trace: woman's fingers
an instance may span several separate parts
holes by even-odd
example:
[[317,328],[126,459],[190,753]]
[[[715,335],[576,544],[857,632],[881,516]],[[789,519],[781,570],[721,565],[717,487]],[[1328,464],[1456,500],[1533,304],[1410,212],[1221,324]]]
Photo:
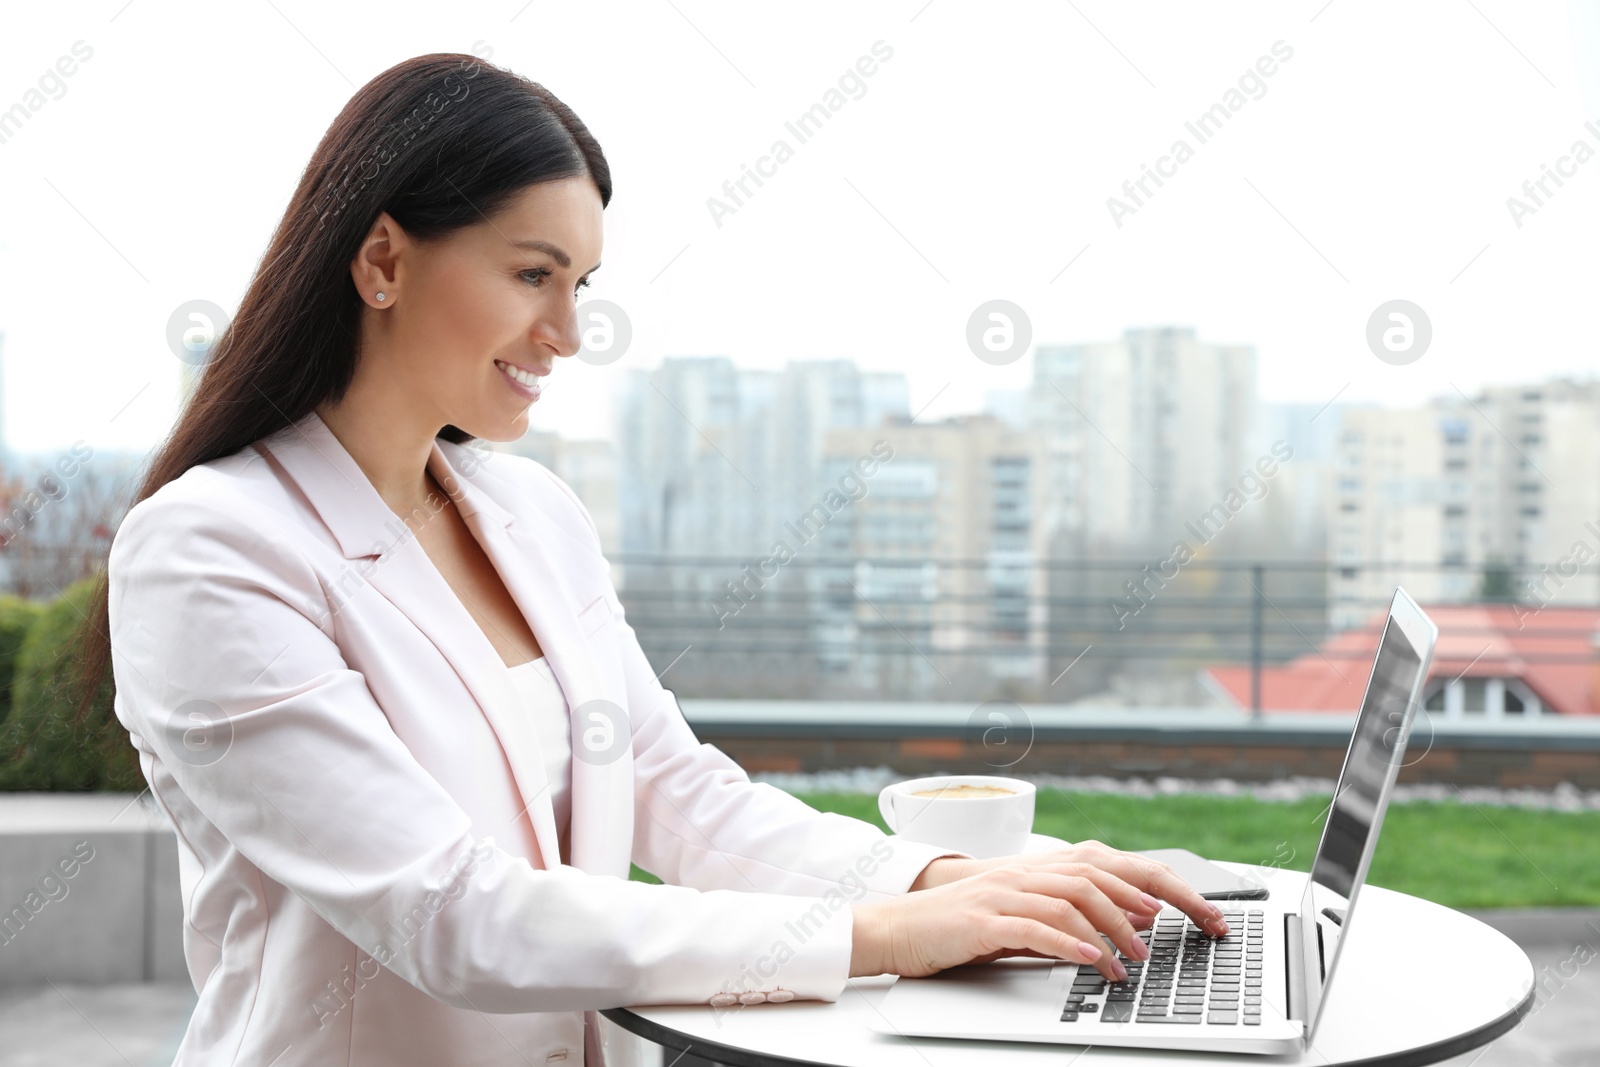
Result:
[[1070,870],[1062,873],[1078,874],[1092,880],[1113,902],[1126,911],[1135,912],[1142,911],[1152,915],[1160,911],[1163,906],[1160,901],[1143,892],[1115,873],[1092,864],[1078,863]]
[[[1186,913],[1203,929],[1219,937],[1228,931],[1220,910],[1202,897],[1169,866],[1146,856],[1115,849],[1097,840],[1086,840],[1070,847],[1036,855],[1048,867],[1084,864],[1114,874],[1146,896],[1141,905],[1153,913],[1160,911],[1160,900],[1148,899],[1152,895],[1168,902]],[[1140,905],[1129,906],[1124,898],[1118,898],[1130,912],[1140,910]]]
[[1080,921],[1072,930],[1064,930],[1056,924],[1032,914],[1018,914],[1019,911],[1038,912],[1036,908],[1024,902],[982,920],[986,935],[984,939],[994,947],[981,958],[991,960],[1010,955],[1036,954],[1080,964],[1094,964],[1105,959],[1106,955],[1092,929]]
[[1021,889],[1011,896],[1003,909],[1006,915],[1028,924],[1027,929],[1043,925],[1065,938],[1069,950],[1061,957],[1077,963],[1092,965],[1110,981],[1123,981],[1127,976],[1125,968],[1106,948],[1093,923],[1075,902],[1045,893]]
[[[1018,865],[1010,865],[992,872],[990,906],[998,913],[1048,925],[1078,942],[1076,953],[1062,955],[1078,963],[1089,962],[1111,981],[1126,980],[1126,969],[1113,953],[1107,952],[1099,931],[1105,931],[1115,946],[1136,960],[1148,957],[1148,949],[1135,933],[1125,911],[1111,900],[1092,877],[1037,870]],[[1097,871],[1108,882],[1116,879]],[[1024,929],[1019,928],[1014,934],[1020,936]]]
[[1116,947],[1131,959],[1143,960],[1149,957],[1148,945],[1136,935],[1136,930],[1149,928],[1162,904],[1112,872],[1081,862],[1053,865],[1035,872],[1087,879],[1094,884],[1109,902],[1110,907],[1090,909],[1089,916],[1099,929],[1110,936]]
[[[1126,979],[1126,968],[1107,950],[1096,927],[1101,923],[1123,936],[1136,938],[1124,912],[1113,904],[1090,879],[1040,871],[1016,862],[990,871],[983,876],[983,884],[972,888],[981,895],[985,909],[998,918],[1017,921],[995,927],[1006,939],[992,948],[1038,948],[1061,959],[1093,965],[1110,980],[1118,981]],[[1042,934],[1040,927],[1051,929],[1052,935]]]
[[[1078,875],[1036,871],[1024,878],[1019,887],[1025,891],[1056,898],[1070,904],[1075,911],[1090,923],[1095,931],[1104,933],[1118,950],[1131,959],[1142,961],[1149,957],[1149,947],[1138,937],[1125,909],[1116,898],[1129,896],[1137,902],[1138,893],[1115,876],[1106,872],[1084,867]],[[1103,973],[1111,973],[1102,967]]]
[[1229,931],[1219,909],[1201,896],[1169,866],[1147,857],[1102,847],[1103,851],[1089,861],[1094,866],[1113,873],[1131,886],[1160,898],[1183,911],[1203,929],[1217,937]]

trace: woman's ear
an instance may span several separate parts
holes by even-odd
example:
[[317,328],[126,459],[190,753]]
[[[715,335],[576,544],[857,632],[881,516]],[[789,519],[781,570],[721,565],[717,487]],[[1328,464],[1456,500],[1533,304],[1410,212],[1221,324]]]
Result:
[[400,293],[401,274],[400,265],[402,257],[412,245],[408,236],[394,219],[384,210],[378,216],[351,262],[351,275],[356,288],[365,303],[379,309],[393,306]]

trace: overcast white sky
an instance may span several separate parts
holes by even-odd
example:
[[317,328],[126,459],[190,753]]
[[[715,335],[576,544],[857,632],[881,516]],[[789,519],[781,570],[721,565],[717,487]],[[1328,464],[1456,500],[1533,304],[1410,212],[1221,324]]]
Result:
[[[1600,158],[1588,160],[1518,229],[1505,202],[1582,140],[1600,148],[1600,29],[1594,1],[1443,0],[1399,5],[1366,0],[1218,4],[921,0],[757,5],[685,0],[343,4],[292,0],[106,2],[10,7],[0,17],[0,111],[18,102],[81,39],[94,53],[0,150],[0,295],[6,436],[15,449],[152,445],[175,416],[178,364],[164,341],[168,315],[192,298],[234,309],[313,147],[354,89],[395,62],[424,52],[492,49],[492,60],[539,80],[573,107],[603,143],[616,179],[601,270],[590,293],[626,307],[636,334],[625,358],[605,368],[563,360],[535,411],[534,424],[578,437],[610,434],[608,392],[624,368],[654,366],[663,356],[725,354],[750,367],[832,356],[910,375],[913,403],[932,416],[981,407],[985,390],[1024,384],[1031,360],[991,367],[967,349],[966,321],[980,302],[1002,297],[1026,309],[1038,343],[1107,339],[1134,325],[1191,324],[1205,340],[1256,344],[1267,400],[1413,402],[1441,392],[1596,368]],[[880,39],[892,52],[865,86],[719,229],[705,202],[786,133],[783,124],[815,103]],[[1366,319],[1380,302],[1414,300],[1433,320],[1432,348],[1410,366],[1381,364],[1365,346]],[[1218,101],[1279,40],[1293,53],[1214,138],[1202,145],[1183,126]],[[1182,137],[1196,152],[1137,213],[1115,224],[1105,202]]]

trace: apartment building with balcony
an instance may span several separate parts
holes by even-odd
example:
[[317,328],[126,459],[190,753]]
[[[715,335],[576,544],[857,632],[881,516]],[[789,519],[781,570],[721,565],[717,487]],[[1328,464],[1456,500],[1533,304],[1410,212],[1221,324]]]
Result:
[[1422,407],[1353,409],[1343,415],[1329,497],[1330,621],[1336,629],[1357,625],[1400,584],[1422,601],[1464,602],[1483,594],[1485,574],[1501,569],[1517,599],[1537,604],[1593,603],[1600,598],[1600,582],[1586,560],[1600,556],[1600,383],[1558,380],[1538,384],[1491,387],[1474,396],[1446,396]]
[[1044,442],[1040,434],[1017,429],[985,414],[922,424],[903,420],[873,429],[836,430],[827,436],[828,463],[841,470],[884,441],[894,452],[871,476],[866,492],[836,531],[835,552],[849,560],[827,576],[829,614],[825,617],[837,668],[855,671],[862,684],[929,696],[983,682],[1035,684],[1044,676],[1046,647],[1045,572],[1041,566],[1047,546],[1042,521]]

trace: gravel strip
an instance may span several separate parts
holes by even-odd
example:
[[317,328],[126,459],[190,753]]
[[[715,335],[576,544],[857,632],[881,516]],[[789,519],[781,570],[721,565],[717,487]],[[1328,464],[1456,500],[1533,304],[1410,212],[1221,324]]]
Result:
[[[1144,797],[1187,795],[1246,796],[1265,801],[1292,802],[1311,797],[1331,796],[1335,783],[1331,778],[1297,777],[1267,782],[1159,777],[1152,779],[1099,776],[1027,775],[1011,775],[1041,787],[1054,787],[1064,791]],[[1582,790],[1566,782],[1550,790],[1526,788],[1509,789],[1483,786],[1459,786],[1436,783],[1401,783],[1396,786],[1390,803],[1400,804],[1420,801],[1469,803],[1481,806],[1510,807],[1571,812],[1600,810],[1600,790]],[[760,772],[751,776],[754,781],[765,782],[790,793],[821,792],[875,794],[889,784],[909,777],[884,766],[806,773]]]

